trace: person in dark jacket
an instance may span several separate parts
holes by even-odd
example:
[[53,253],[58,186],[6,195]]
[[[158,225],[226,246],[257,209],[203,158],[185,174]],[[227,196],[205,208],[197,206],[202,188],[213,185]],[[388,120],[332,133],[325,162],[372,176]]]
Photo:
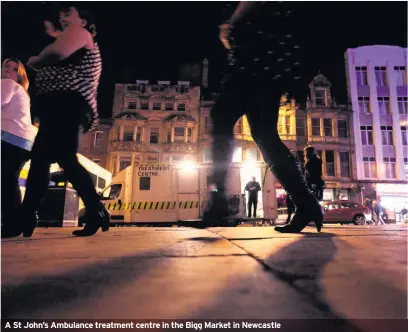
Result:
[[246,184],[245,191],[248,191],[248,206],[247,204],[248,210],[248,218],[251,218],[251,212],[252,204],[254,208],[253,213],[253,218],[256,218],[257,205],[258,199],[258,193],[261,189],[260,184],[257,182],[255,177],[253,176],[251,181]]
[[194,224],[199,228],[203,228],[222,225],[229,214],[226,183],[231,163],[234,145],[234,125],[243,115],[247,117],[253,139],[261,151],[266,164],[296,205],[297,211],[289,224],[275,227],[276,231],[283,233],[297,233],[302,231],[310,222],[314,221],[318,230],[322,227],[323,214],[319,203],[311,192],[301,171],[300,164],[282,141],[277,130],[281,97],[284,93],[292,89],[300,80],[300,46],[293,30],[297,27],[293,2],[276,2],[240,1],[225,22],[220,25],[220,39],[227,51],[228,64],[225,73],[221,92],[219,97],[211,111],[212,131],[213,176],[217,191],[212,193],[210,207],[204,214],[202,222]]
[[322,178],[322,162],[316,152],[315,147],[309,146],[304,149],[305,161],[305,174],[307,183],[310,189],[318,201],[322,201],[323,199],[324,182]]

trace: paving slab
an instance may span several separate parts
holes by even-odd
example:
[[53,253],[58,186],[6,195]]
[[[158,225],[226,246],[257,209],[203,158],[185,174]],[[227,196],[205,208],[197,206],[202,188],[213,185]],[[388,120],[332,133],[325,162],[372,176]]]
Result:
[[407,253],[407,226],[365,227],[357,226],[327,227],[319,235],[312,227],[307,227],[304,234],[279,234],[270,227],[213,228],[205,230],[178,227],[170,228],[137,227],[111,228],[110,232],[86,238],[77,238],[70,235],[72,229],[38,228],[31,239],[2,239],[2,318],[75,319],[155,319],[267,319],[334,318],[346,320],[364,318],[406,318],[407,312]]

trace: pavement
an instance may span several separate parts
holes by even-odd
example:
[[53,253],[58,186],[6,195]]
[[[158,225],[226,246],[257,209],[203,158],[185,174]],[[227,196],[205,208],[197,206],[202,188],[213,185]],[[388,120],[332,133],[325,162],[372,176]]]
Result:
[[368,331],[361,319],[407,319],[407,225],[357,226],[325,225],[321,233],[317,233],[314,227],[307,227],[302,234],[279,234],[270,227],[211,228],[203,230],[181,227],[164,228],[142,227],[113,227],[106,233],[100,233],[88,238],[71,237],[72,228],[38,228],[31,239],[18,238],[2,240],[2,317],[10,319],[241,319],[338,319]]

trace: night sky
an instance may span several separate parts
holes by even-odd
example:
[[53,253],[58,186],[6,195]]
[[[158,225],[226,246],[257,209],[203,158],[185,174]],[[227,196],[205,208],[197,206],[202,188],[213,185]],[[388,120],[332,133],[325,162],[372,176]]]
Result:
[[[179,65],[184,62],[201,61],[206,57],[210,60],[210,87],[214,90],[218,89],[225,57],[225,53],[218,39],[218,25],[227,18],[225,12],[225,3],[221,2],[83,2],[84,6],[95,14],[97,20],[98,40],[100,45],[104,64],[99,93],[99,106],[102,117],[110,116],[115,82],[133,82],[137,79],[159,80],[177,80]],[[304,55],[304,89],[294,92],[298,102],[304,102],[307,94],[308,84],[319,70],[333,83],[333,94],[338,103],[347,103],[344,61],[344,52],[349,48],[373,44],[407,46],[407,2],[342,2],[320,1],[318,2],[297,2],[298,13],[296,30],[301,33]],[[2,2],[1,17],[2,58],[10,56],[18,57],[25,63],[29,56],[37,54],[52,40],[44,34],[43,20],[58,18],[58,2]],[[30,79],[34,79],[34,73],[29,71]]]

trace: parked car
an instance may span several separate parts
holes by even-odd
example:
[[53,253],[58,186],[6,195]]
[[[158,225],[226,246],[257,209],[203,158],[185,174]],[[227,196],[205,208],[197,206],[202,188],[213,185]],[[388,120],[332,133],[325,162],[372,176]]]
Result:
[[350,201],[333,201],[331,202],[323,202],[322,206],[324,209],[324,223],[353,223],[356,225],[364,225],[372,220],[371,211],[366,207],[358,203]]

